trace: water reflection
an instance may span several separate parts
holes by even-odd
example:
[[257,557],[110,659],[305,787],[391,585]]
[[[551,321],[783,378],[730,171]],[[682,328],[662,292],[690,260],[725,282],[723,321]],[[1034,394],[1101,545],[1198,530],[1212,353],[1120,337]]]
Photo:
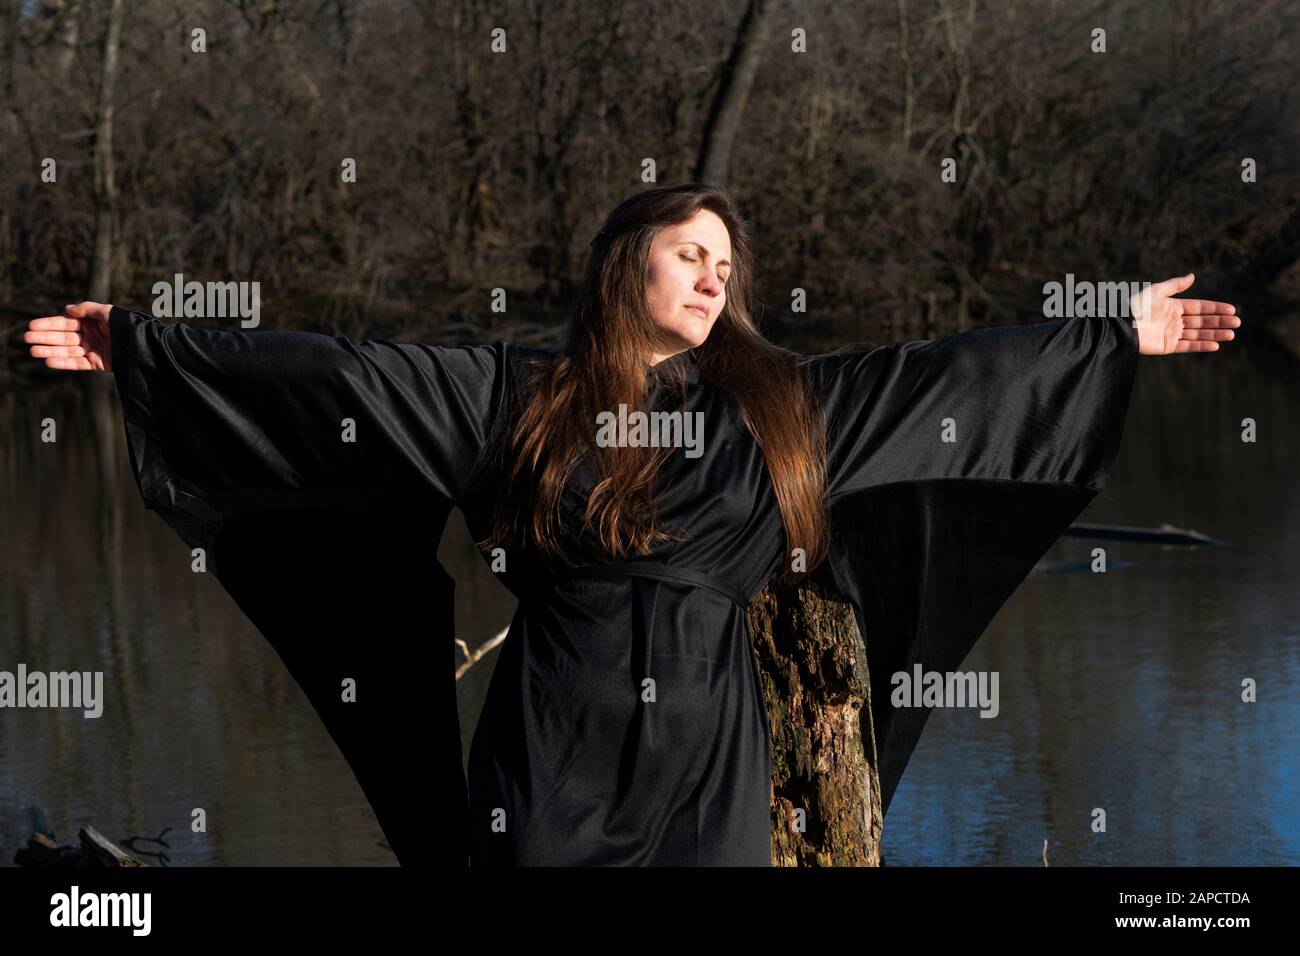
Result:
[[[981,721],[970,712],[935,712],[885,821],[884,846],[887,864],[1039,864],[1044,838],[1053,862],[1063,865],[1294,865],[1300,861],[1300,680],[1300,546],[1295,535],[1300,506],[1294,478],[1300,465],[1294,425],[1300,410],[1293,360],[1271,353],[1267,338],[1248,348],[1141,363],[1119,460],[1106,490],[1080,520],[1086,522],[1193,528],[1227,542],[1215,548],[1108,543],[1107,554],[1132,565],[1103,575],[1033,575],[1006,605],[964,666],[1001,672],[1002,719]],[[1065,538],[1048,555],[1056,560],[1087,560],[1097,542]],[[1258,442],[1241,443],[1242,418],[1257,421]],[[1241,702],[1244,678],[1258,683],[1258,704]],[[1106,810],[1106,833],[1091,832],[1092,812]]]
[[[129,470],[116,407],[108,403],[110,441],[104,443],[95,399],[76,376],[5,400],[0,418],[3,485],[0,489],[0,526],[4,528],[1,669],[104,671],[104,715],[94,720],[68,709],[5,709],[0,726],[0,865],[10,865],[30,833],[23,805],[38,803],[61,841],[76,841],[77,828],[89,824],[113,840],[133,836],[155,837],[169,826],[170,865],[395,865],[371,808],[313,710],[269,646],[211,575],[192,573],[188,548],[160,519],[144,510]],[[40,441],[41,422],[50,417],[57,424],[57,444]],[[208,833],[190,832],[194,808],[206,810]]]

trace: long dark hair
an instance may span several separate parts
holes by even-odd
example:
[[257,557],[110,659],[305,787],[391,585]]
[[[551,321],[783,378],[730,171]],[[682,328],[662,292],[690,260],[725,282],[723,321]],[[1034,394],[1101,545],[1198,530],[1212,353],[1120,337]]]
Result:
[[645,190],[618,204],[591,243],[582,288],[563,353],[536,373],[531,397],[524,402],[514,427],[503,432],[503,475],[490,538],[479,547],[530,545],[546,555],[563,555],[560,496],[577,463],[585,456],[596,482],[585,507],[584,530],[593,532],[607,556],[618,559],[649,553],[653,544],[673,536],[657,525],[653,504],[656,478],[672,449],[647,447],[609,447],[594,455],[596,414],[620,406],[643,408],[647,397],[645,357],[656,347],[656,328],[646,298],[645,279],[652,242],[663,228],[687,221],[702,209],[712,210],[726,225],[733,250],[726,302],[706,341],[695,349],[701,380],[726,390],[738,401],[745,425],[763,452],[790,548],[804,548],[807,571],[816,566],[826,554],[825,423],[796,354],[764,339],[753,322],[753,243],[750,229],[723,192],[709,185],[691,183]]

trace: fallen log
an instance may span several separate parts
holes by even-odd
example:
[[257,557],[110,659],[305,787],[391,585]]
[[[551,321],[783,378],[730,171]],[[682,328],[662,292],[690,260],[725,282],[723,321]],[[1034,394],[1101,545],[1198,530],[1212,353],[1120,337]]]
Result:
[[58,844],[54,833],[48,826],[40,807],[30,805],[27,809],[33,832],[26,846],[16,851],[14,860],[18,866],[41,867],[109,867],[114,868],[147,866],[145,862],[122,849],[90,826],[82,827],[78,833],[79,844]]
[[1189,529],[1180,529],[1166,523],[1162,524],[1159,529],[1130,526],[1074,523],[1064,532],[1064,536],[1084,538],[1097,538],[1155,543],[1206,545],[1222,545],[1222,541]]

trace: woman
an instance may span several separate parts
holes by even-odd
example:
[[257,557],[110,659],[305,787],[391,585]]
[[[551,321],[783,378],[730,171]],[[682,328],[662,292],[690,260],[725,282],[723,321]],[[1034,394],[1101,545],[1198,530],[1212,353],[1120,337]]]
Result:
[[[1174,298],[1193,278],[1170,279],[1131,300],[1134,317],[1073,318],[804,358],[763,340],[751,319],[753,262],[749,230],[719,190],[690,184],[646,190],[620,204],[594,239],[584,284],[564,350],[525,349],[502,342],[465,348],[362,342],[300,332],[208,332],[91,302],[30,323],[31,352],[53,368],[115,371],[135,473],[147,505],[210,559],[220,579],[283,654],[288,628],[274,622],[277,591],[247,572],[275,545],[269,517],[308,507],[317,526],[380,507],[380,500],[460,506],[486,557],[520,602],[492,680],[470,754],[468,838],[475,864],[770,864],[771,774],[767,717],[745,621],[745,606],[775,574],[795,579],[827,559],[867,642],[883,799],[887,808],[928,711],[889,707],[891,673],[954,669],[1033,564],[1100,490],[1119,447],[1137,356],[1216,351],[1239,323],[1230,304]],[[413,841],[412,808],[393,810],[402,782],[390,766],[357,771],[399,856]],[[365,760],[363,742],[339,742],[355,769]],[[354,716],[322,713],[337,739]],[[358,557],[337,549],[328,559],[360,573]]]

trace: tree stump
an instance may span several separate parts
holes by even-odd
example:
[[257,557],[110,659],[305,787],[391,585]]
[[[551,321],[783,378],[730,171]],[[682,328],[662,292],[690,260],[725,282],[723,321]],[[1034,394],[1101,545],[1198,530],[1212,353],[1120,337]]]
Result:
[[769,721],[772,746],[772,836],[774,866],[880,866],[880,841],[883,819],[865,648],[850,605],[841,598],[823,574],[815,574],[799,587],[772,585],[762,591],[747,611]]

